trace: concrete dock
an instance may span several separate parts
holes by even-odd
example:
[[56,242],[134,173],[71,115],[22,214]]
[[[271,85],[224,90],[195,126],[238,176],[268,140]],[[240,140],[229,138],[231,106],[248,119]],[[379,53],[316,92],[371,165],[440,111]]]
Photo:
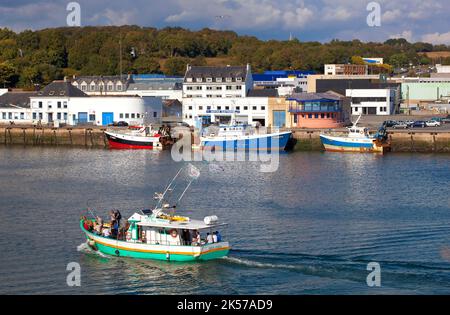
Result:
[[[49,127],[5,126],[0,126],[0,145],[6,146],[11,145],[19,145],[68,146],[94,148],[108,148],[108,142],[104,134],[105,128],[92,126],[86,127],[71,127],[55,128]],[[388,133],[392,152],[409,152],[450,153],[450,129],[445,126],[436,128],[411,129],[401,130],[389,129]],[[307,129],[292,129],[294,138],[298,140],[294,150],[299,151],[320,151],[324,150],[320,138],[320,133],[332,133],[336,135],[345,135],[345,128],[333,130]],[[374,128],[373,132],[377,132]]]

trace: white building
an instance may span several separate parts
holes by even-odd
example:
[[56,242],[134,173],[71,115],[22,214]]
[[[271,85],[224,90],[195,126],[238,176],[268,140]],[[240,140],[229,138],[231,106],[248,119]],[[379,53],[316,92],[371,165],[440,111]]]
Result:
[[205,125],[217,122],[222,123],[229,123],[233,115],[237,122],[249,123],[249,124],[258,122],[264,126],[268,120],[268,113],[269,97],[234,97],[232,98],[188,98],[183,100],[183,121],[191,125],[197,126],[199,121]]
[[442,73],[449,74],[450,72],[450,65],[446,65],[436,64],[436,69],[437,73]]
[[41,123],[51,123],[56,121],[70,125],[84,124],[101,125],[107,125],[116,121],[125,121],[131,124],[138,124],[143,122],[144,117],[149,120],[159,120],[162,115],[162,99],[154,97],[144,97],[123,95],[109,96],[89,96],[80,90],[76,88],[68,81],[55,81],[37,93],[37,95],[30,97],[32,116],[32,121],[41,121]]
[[324,74],[326,75],[330,75],[334,76],[339,75],[368,75],[368,65],[343,64],[325,64],[324,67]]
[[30,106],[30,96],[36,95],[36,92],[9,92],[6,89],[6,93],[0,94],[0,124],[9,124],[12,122],[15,124],[30,124],[32,121],[32,114]]
[[350,98],[352,115],[390,115],[395,114],[397,107],[400,103],[399,89],[389,88],[384,89],[346,89],[346,96]]
[[187,70],[185,74],[183,86],[183,99],[196,98],[229,98],[246,97],[247,93],[252,87],[253,83],[250,65],[248,63],[247,66],[206,67],[204,66],[187,66]]

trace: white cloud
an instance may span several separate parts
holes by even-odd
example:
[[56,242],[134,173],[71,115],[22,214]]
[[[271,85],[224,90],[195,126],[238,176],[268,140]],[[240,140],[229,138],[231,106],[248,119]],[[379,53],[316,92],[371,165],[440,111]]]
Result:
[[434,44],[444,44],[449,45],[450,43],[450,32],[445,33],[441,33],[435,32],[437,33],[432,33],[423,35],[422,37],[422,41]]
[[389,37],[392,39],[404,38],[405,39],[409,42],[413,42],[414,40],[413,34],[412,31],[408,30],[406,30],[401,33],[392,35]]

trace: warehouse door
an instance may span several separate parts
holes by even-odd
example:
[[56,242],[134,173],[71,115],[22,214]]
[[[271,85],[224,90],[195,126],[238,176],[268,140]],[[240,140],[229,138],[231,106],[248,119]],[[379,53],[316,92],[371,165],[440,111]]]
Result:
[[102,125],[105,126],[106,126],[113,123],[113,116],[114,116],[112,112],[103,112],[102,115]]
[[86,124],[88,121],[88,113],[86,112],[78,112],[78,123],[81,124]]
[[286,112],[284,111],[273,111],[273,126],[276,127],[285,127],[286,116]]

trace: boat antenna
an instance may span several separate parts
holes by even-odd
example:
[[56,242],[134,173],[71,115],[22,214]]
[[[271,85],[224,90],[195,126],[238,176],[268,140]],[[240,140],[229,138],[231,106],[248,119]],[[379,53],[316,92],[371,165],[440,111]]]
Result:
[[362,114],[360,114],[357,119],[353,124],[353,126],[356,126],[361,118],[362,116]]
[[182,167],[173,178],[166,187],[163,193],[162,194],[158,194],[158,198],[159,200],[155,208],[155,209],[160,208],[165,198],[165,196],[169,190],[170,189],[171,189],[173,184],[175,180],[180,174],[184,167]]

